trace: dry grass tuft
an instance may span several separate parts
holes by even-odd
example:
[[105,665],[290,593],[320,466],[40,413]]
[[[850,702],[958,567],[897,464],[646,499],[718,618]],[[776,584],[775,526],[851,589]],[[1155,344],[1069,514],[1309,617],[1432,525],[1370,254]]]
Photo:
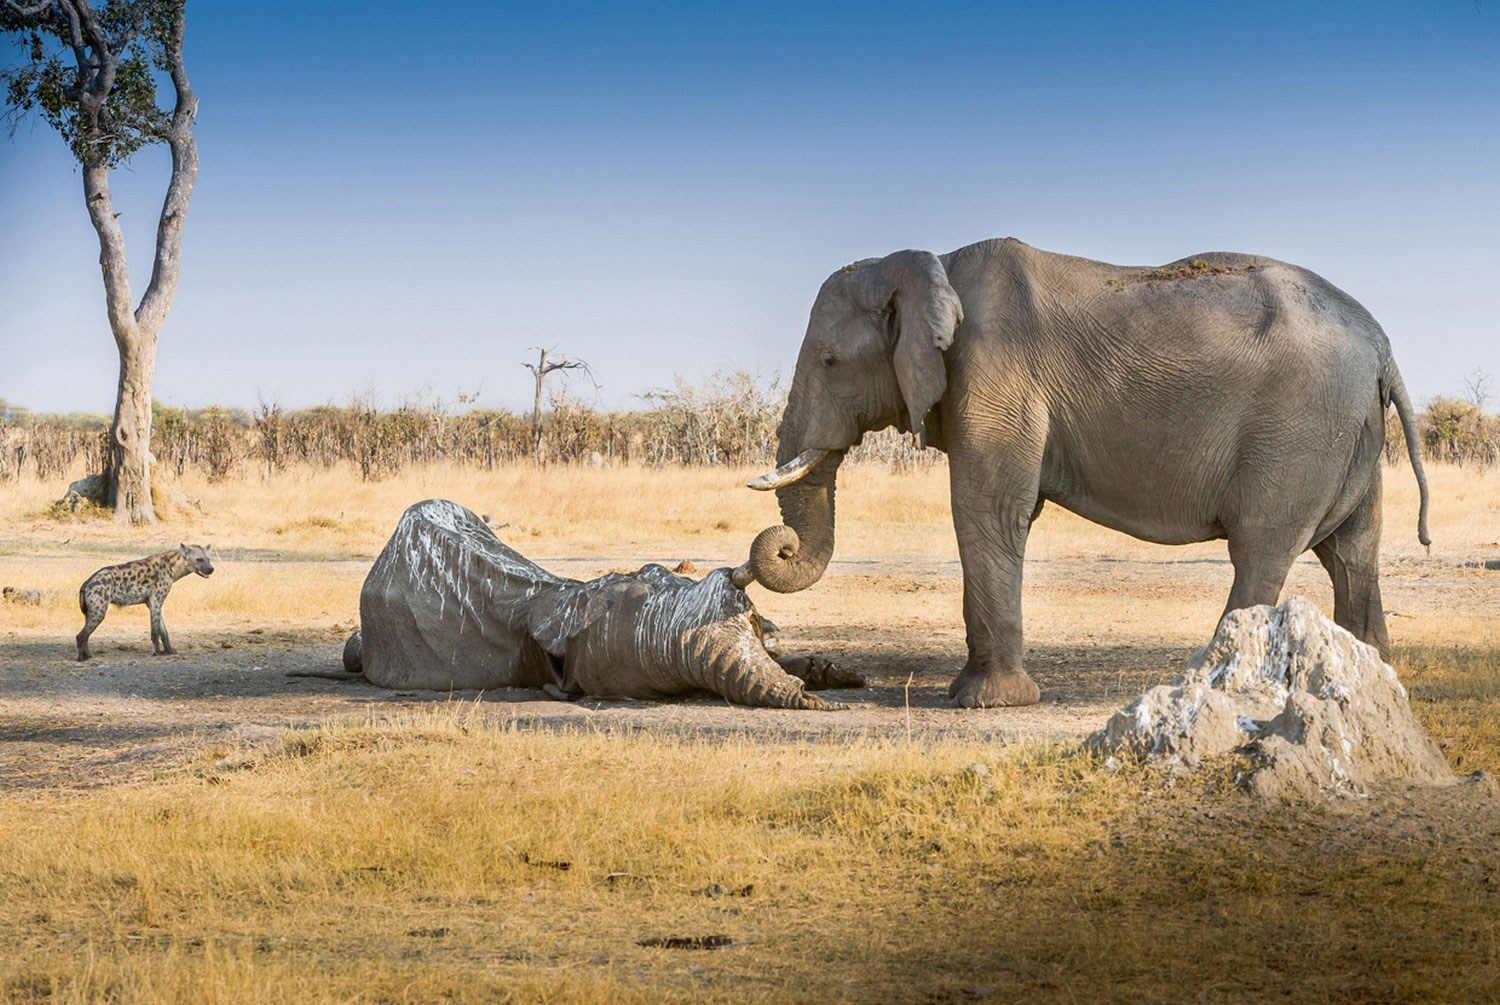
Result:
[[[1422,845],[1391,845],[1334,811],[1312,808],[1262,812],[1237,795],[1130,772],[1111,773],[1059,748],[863,741],[821,748],[731,738],[710,742],[636,734],[560,734],[513,729],[456,706],[401,721],[325,727],[219,763],[219,749],[158,782],[61,797],[43,794],[1,796],[0,947],[18,965],[0,989],[0,1000],[128,998],[159,1000],[483,1000],[747,998],[934,1000],[987,988],[998,996],[1226,1000],[1283,995],[1350,1000],[1483,996],[1500,992],[1495,886],[1500,852],[1465,838],[1440,854]],[[714,954],[641,947],[640,940],[728,935],[734,945]]]

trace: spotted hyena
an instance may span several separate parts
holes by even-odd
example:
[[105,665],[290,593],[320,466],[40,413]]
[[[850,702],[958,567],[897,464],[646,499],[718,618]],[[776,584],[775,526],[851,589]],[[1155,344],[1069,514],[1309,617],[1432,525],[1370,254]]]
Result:
[[208,546],[180,544],[179,548],[136,560],[103,568],[91,575],[80,588],[79,603],[87,622],[76,638],[79,661],[90,658],[88,639],[105,617],[110,603],[118,606],[147,605],[150,612],[151,637],[154,651],[160,654],[174,654],[162,616],[162,604],[176,581],[193,572],[205,578],[213,573]]

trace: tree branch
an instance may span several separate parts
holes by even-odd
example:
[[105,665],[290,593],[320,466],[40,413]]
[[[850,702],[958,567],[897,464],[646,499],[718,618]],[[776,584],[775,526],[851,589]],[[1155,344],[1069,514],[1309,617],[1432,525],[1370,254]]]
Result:
[[78,13],[75,9],[59,0],[57,7],[67,21],[69,30],[69,45],[73,52],[77,69],[74,85],[68,96],[70,100],[77,101],[81,99],[88,85],[89,74],[95,68],[94,61],[90,60],[83,39]]
[[52,5],[55,0],[43,0],[26,8],[14,0],[4,0],[6,7],[19,17],[27,19],[33,18]]
[[124,235],[113,210],[108,183],[108,168],[101,163],[83,167],[83,176],[87,210],[100,242],[100,262],[106,296],[106,305],[111,329],[122,351],[139,336],[139,330],[132,304]]
[[122,53],[138,36],[145,24],[146,8],[144,4],[132,5],[131,10],[134,15],[133,20],[123,28],[119,35],[109,42],[111,49],[116,53]]
[[97,14],[87,0],[56,0],[72,21],[74,17],[81,26],[88,45],[100,56],[107,54],[114,55],[114,51],[110,48],[108,36],[99,21]]
[[179,278],[181,248],[187,210],[195,184],[198,167],[198,155],[193,130],[198,101],[189,83],[183,56],[185,21],[185,6],[179,5],[176,12],[166,53],[169,71],[176,95],[174,111],[167,137],[172,154],[172,172],[159,219],[152,275],[135,315],[138,324],[153,335],[159,330],[174,300]]

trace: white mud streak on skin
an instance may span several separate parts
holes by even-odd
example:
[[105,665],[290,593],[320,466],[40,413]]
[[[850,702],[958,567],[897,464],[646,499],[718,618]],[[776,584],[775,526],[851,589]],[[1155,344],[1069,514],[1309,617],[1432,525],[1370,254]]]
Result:
[[1152,688],[1117,713],[1085,742],[1099,754],[1133,754],[1159,760],[1171,767],[1196,768],[1208,758],[1237,753],[1248,758],[1242,782],[1261,796],[1367,795],[1380,785],[1446,782],[1453,777],[1443,757],[1412,716],[1405,691],[1393,668],[1381,661],[1376,651],[1327,619],[1309,601],[1294,595],[1278,607],[1260,606],[1227,614],[1210,644],[1172,683]]

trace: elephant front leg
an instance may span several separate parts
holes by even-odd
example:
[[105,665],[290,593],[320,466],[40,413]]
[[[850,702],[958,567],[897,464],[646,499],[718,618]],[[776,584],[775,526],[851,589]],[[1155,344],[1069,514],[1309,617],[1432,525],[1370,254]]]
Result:
[[949,695],[960,707],[975,708],[1024,706],[1039,702],[1039,686],[1024,672],[1021,603],[1022,573],[1025,545],[1031,523],[1040,508],[1034,496],[978,507],[963,505],[955,498],[954,513],[964,580],[963,608],[968,652],[968,662],[950,686]]

